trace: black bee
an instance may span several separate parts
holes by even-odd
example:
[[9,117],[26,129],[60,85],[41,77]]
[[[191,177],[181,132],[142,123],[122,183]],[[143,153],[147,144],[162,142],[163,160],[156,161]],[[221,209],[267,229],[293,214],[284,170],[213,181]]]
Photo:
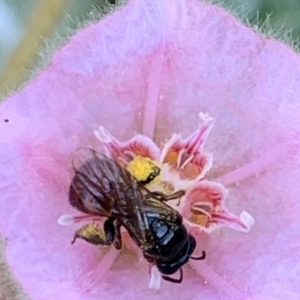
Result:
[[[187,230],[183,224],[182,216],[175,210],[164,202],[173,199],[177,199],[185,195],[182,190],[168,196],[159,192],[151,192],[135,179],[129,172],[114,161],[102,154],[90,149],[79,149],[73,160],[73,165],[75,172],[70,188],[69,197],[70,204],[80,211],[92,215],[106,217],[104,224],[104,231],[93,225],[87,225],[77,231],[72,244],[79,237],[90,243],[98,245],[113,245],[117,249],[122,248],[121,226],[126,228],[130,236],[141,249],[146,260],[150,263],[155,264],[165,280],[177,283],[182,282],[182,266],[187,263],[189,259],[205,259],[205,254],[204,250],[201,257],[195,258],[191,257],[196,245],[195,239]],[[176,279],[165,275],[173,274],[180,269],[180,278]]]

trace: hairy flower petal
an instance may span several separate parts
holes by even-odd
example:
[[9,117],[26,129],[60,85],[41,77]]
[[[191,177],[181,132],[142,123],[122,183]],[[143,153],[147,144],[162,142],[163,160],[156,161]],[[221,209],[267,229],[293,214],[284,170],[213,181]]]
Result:
[[[299,257],[300,171],[300,104],[300,62],[299,55],[281,43],[261,37],[216,6],[194,0],[132,0],[124,8],[79,32],[63,47],[56,52],[49,66],[23,90],[0,105],[0,231],[7,241],[7,259],[16,277],[33,299],[78,299],[87,300],[107,298],[150,299],[298,299],[300,292],[298,276],[300,272]],[[160,291],[148,290],[148,264],[124,248],[111,269],[111,263],[117,256],[116,251],[90,245],[81,240],[71,247],[74,230],[69,226],[58,226],[57,219],[63,214],[76,213],[68,203],[68,187],[70,183],[70,156],[78,146],[98,147],[98,141],[92,133],[101,123],[119,140],[127,140],[137,133],[148,134],[159,146],[175,133],[187,136],[195,129],[199,121],[198,111],[206,111],[217,120],[205,147],[214,157],[214,166],[208,174],[209,178],[226,185],[230,192],[229,210],[238,215],[244,208],[256,219],[255,227],[247,234],[225,229],[203,236],[198,242],[198,248],[207,252],[206,262],[192,261],[193,267],[201,276],[188,267],[184,267],[184,280],[180,286],[163,281]],[[150,108],[145,114],[145,107]]]

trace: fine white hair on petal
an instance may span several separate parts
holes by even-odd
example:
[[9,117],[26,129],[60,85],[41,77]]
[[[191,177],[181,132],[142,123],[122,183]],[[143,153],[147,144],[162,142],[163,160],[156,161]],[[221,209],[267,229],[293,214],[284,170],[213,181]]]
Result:
[[161,286],[161,281],[162,277],[161,274],[156,266],[152,266],[151,269],[150,278],[148,287],[151,289],[155,289],[159,290]]
[[250,230],[255,223],[255,220],[254,219],[248,212],[244,211],[240,214],[240,220],[244,223],[247,228],[247,231],[251,231]]

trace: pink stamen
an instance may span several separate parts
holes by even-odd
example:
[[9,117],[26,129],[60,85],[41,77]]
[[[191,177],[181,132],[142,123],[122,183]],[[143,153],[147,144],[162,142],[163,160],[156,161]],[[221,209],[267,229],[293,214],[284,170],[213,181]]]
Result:
[[186,145],[184,146],[187,151],[190,155],[196,155],[199,151],[203,149],[204,144],[214,124],[214,119],[202,113],[200,113],[200,119],[201,117],[204,121],[203,125],[186,140]]
[[185,152],[185,149],[184,148],[180,150],[178,154],[176,165],[176,168],[179,168],[180,167],[182,158]]
[[206,138],[207,134],[204,136],[207,131],[209,128],[209,126],[205,125],[207,126],[201,126],[192,136],[185,146],[186,149],[189,154],[194,154],[194,155],[201,149]]
[[212,218],[211,223],[216,223],[231,224],[235,224],[240,227],[247,229],[247,226],[240,220],[236,217],[231,217],[229,216],[224,213],[212,213]]
[[[195,157],[188,154],[186,149],[185,148],[181,148],[178,153],[177,161],[176,164],[176,168],[179,169],[183,169],[186,164],[192,160]],[[189,156],[186,158],[184,158],[184,156]]]
[[99,217],[95,217],[95,215],[87,216],[81,215],[83,216],[75,216],[74,219],[75,223],[76,223],[88,220],[97,221],[103,220],[103,218]]
[[194,206],[197,207],[201,207],[208,208],[210,210],[214,209],[213,208],[213,204],[212,202],[204,201],[199,201],[194,203],[193,204],[193,208]]
[[58,220],[58,224],[59,224],[63,226],[67,226],[84,221],[89,221],[87,220],[94,221],[100,221],[103,219],[99,217],[97,217],[94,215],[61,215]]
[[211,214],[209,212],[202,208],[195,206],[193,206],[193,210],[197,212],[199,212],[203,214],[204,214],[210,218],[211,216]]
[[137,155],[133,152],[129,150],[125,150],[124,153],[126,155],[130,157],[132,158],[130,159],[134,159],[136,156]]
[[[187,159],[181,164],[180,169],[184,169],[184,168],[187,164],[193,160],[194,156],[193,154],[191,155],[189,155]],[[178,164],[178,163],[177,161],[177,166]],[[178,169],[179,166],[177,167]],[[180,162],[179,164],[180,165]]]
[[113,153],[114,152],[118,155],[120,155],[121,151],[121,146],[124,144],[119,141],[112,135],[102,126],[99,126],[98,130],[95,130],[94,133],[96,137],[100,140],[105,147],[106,149],[107,154]]

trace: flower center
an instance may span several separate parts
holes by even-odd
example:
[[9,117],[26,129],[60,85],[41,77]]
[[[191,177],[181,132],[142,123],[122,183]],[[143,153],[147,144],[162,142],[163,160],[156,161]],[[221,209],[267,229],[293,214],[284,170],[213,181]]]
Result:
[[193,160],[194,156],[187,153],[185,149],[181,149],[178,153],[178,151],[169,151],[166,155],[164,162],[164,163],[168,163],[169,165],[179,169],[182,177],[189,180],[195,179],[199,174],[199,168],[196,164],[192,163],[192,158]]
[[175,190],[174,183],[169,175],[169,169],[168,164],[161,164],[149,158],[138,156],[134,158],[128,163],[126,169],[136,178],[138,182],[145,186],[152,191],[159,191],[164,193],[168,195],[172,194]]

